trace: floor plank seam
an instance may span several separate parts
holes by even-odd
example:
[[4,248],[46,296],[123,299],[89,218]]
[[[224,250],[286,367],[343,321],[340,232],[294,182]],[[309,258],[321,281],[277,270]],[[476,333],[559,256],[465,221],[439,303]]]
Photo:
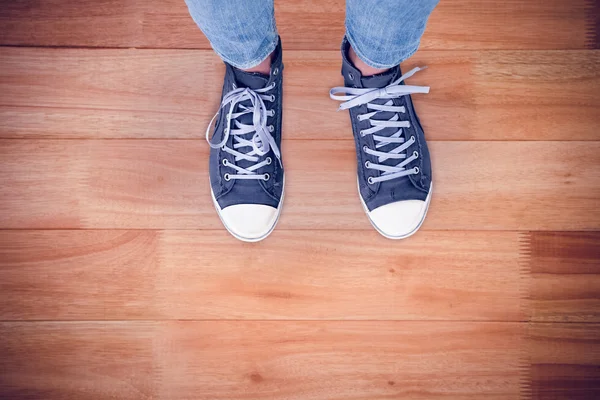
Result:
[[[588,18],[585,25],[585,38],[583,47],[546,48],[542,47],[532,48],[513,47],[491,48],[436,48],[434,47],[422,48],[418,52],[439,52],[450,53],[473,52],[483,53],[508,52],[555,52],[597,50],[600,49],[600,44],[598,41],[599,30],[598,25],[600,17],[597,15],[600,11],[594,11],[594,0],[587,0],[590,4],[587,13]],[[173,47],[151,46],[106,46],[60,45],[22,44],[4,43],[0,43],[0,48],[48,49],[91,50],[122,50],[175,51],[188,51],[209,52],[213,55],[213,50],[209,46],[205,47]],[[318,53],[326,53],[339,52],[339,48],[324,49],[298,48],[284,50],[287,53],[295,52]]]
[[528,231],[519,233],[519,254],[518,258],[519,270],[519,280],[520,314],[525,322],[523,329],[525,329],[521,336],[521,344],[518,364],[519,374],[519,398],[524,400],[533,399],[532,386],[530,346],[528,346],[528,341],[529,324],[531,324],[531,263],[532,259],[531,242],[531,231]]
[[519,286],[520,308],[520,314],[524,321],[530,322],[531,320],[530,310],[531,300],[531,257],[532,253],[531,248],[531,231],[527,231],[519,233],[519,254],[518,258],[519,270]]

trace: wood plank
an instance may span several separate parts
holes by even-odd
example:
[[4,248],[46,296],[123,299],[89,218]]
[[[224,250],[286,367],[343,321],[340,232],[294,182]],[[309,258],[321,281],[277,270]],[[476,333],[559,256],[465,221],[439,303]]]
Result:
[[[0,144],[0,179],[8,189],[0,194],[0,227],[14,229],[81,228],[222,229],[210,198],[207,170],[207,146],[203,141],[123,140],[2,140]],[[434,169],[434,193],[428,217],[424,225],[424,230],[598,230],[600,217],[596,212],[600,190],[600,142],[430,142]],[[298,141],[285,141],[282,146],[287,173],[286,199],[279,229],[372,229],[361,206],[356,192],[355,151],[352,141]]]
[[24,399],[151,399],[156,387],[151,378],[155,373],[152,361],[153,340],[157,340],[156,323],[149,322],[121,323],[104,322],[100,323],[4,323],[0,324],[0,399]]
[[[222,82],[223,66],[211,51],[46,49],[0,48],[0,137],[93,138],[201,138],[213,114],[217,111]],[[411,79],[411,83],[432,86],[431,94],[413,97],[429,140],[600,140],[600,115],[596,112],[600,105],[600,72],[600,51],[538,51],[458,52],[420,51],[403,68],[428,65],[428,69]],[[351,129],[347,113],[335,113],[338,105],[326,95],[331,87],[342,83],[339,71],[340,57],[337,51],[311,53],[290,51],[285,54],[286,84],[284,104],[284,136],[291,139],[351,139]],[[570,88],[556,97],[557,84]]]
[[[475,97],[476,123],[468,127],[482,131],[481,136],[516,139],[517,138],[541,140],[576,140],[585,138],[597,140],[600,133],[600,115],[596,110],[600,109],[600,72],[600,51],[584,52],[530,52],[523,58],[524,52],[479,52],[476,67],[477,83],[474,90],[478,93]],[[566,89],[557,95],[558,86]]]
[[[193,22],[182,0],[108,0],[79,2],[76,7],[67,0],[16,0],[5,3],[0,11],[0,44],[38,46],[70,46],[196,48],[209,49],[209,43]],[[594,46],[595,16],[593,0],[577,0],[566,2],[559,0],[508,0],[500,3],[492,0],[455,0],[451,2],[441,2],[431,16],[421,46],[427,49],[580,49]],[[336,50],[344,33],[344,0],[305,0],[301,2],[276,1],[276,17],[284,45],[289,49]]]
[[583,322],[600,321],[600,232],[532,232],[525,240],[525,245],[531,278],[531,301],[532,319],[538,321],[579,321]]
[[599,324],[546,324],[447,322],[401,322],[229,321],[174,321],[170,322],[0,322],[0,396],[13,399],[31,398],[62,399],[78,398],[111,399],[169,398],[174,399],[341,399],[437,398],[452,399],[594,399],[600,392],[600,345]]
[[530,390],[534,399],[563,400],[583,400],[600,398],[600,324],[585,324],[537,323],[530,325],[528,332],[528,351],[531,362],[530,374],[531,380]]
[[224,231],[0,231],[0,319],[18,320],[137,319],[347,319],[473,320],[516,321],[526,319],[528,278],[519,260],[520,233],[515,232],[436,232],[417,236],[401,246],[381,238],[375,231],[276,231],[268,240],[258,244],[239,243]]
[[47,0],[43,1],[25,0],[16,0],[12,1],[4,1],[0,10],[0,44],[5,45],[48,46],[87,46],[110,47],[134,47],[139,45],[141,31],[139,23],[142,16],[136,0],[99,0],[72,2],[65,0]]
[[[535,321],[598,322],[598,296],[599,234],[595,232],[428,232],[398,246],[382,239],[374,232],[308,231],[276,231],[270,239],[258,245],[239,244],[224,231],[61,231],[0,231],[0,319],[18,320],[135,319],[169,318],[192,319],[348,319],[475,320],[516,321],[530,318]],[[236,244],[241,252],[231,253],[226,250]],[[361,302],[356,302],[356,293],[360,293]]]
[[457,322],[453,323],[425,322],[249,322],[181,321],[157,323],[140,322],[0,323],[0,372],[0,393],[12,399],[31,398],[57,399],[78,398],[109,399],[148,399],[152,398],[216,400],[332,399],[368,399],[372,400],[409,397],[415,399],[518,399],[521,391],[521,378],[527,367],[522,356],[524,326],[519,324]]

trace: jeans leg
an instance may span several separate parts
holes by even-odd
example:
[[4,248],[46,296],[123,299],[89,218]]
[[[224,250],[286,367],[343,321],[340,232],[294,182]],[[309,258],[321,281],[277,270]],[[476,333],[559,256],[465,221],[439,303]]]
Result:
[[354,0],[346,0],[346,36],[359,58],[368,65],[375,68],[390,68],[399,64],[414,54],[417,50],[429,16],[437,4],[439,0],[380,0],[376,1]]
[[274,15],[274,0],[255,0],[247,1],[225,0],[185,0],[193,19],[208,39],[216,53],[226,62],[238,68],[250,68],[259,64],[267,58],[269,54],[273,52],[278,42],[278,35]]

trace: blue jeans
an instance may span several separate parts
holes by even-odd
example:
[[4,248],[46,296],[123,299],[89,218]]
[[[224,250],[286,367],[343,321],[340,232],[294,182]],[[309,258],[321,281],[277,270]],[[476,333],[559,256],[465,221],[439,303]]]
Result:
[[[346,0],[346,36],[352,47],[362,61],[373,68],[390,68],[396,66],[416,52],[428,18],[439,0]],[[278,39],[273,0],[251,0],[247,1],[225,0],[186,0],[191,16],[207,37],[216,53],[226,62],[238,68],[251,68],[261,63],[275,49]]]

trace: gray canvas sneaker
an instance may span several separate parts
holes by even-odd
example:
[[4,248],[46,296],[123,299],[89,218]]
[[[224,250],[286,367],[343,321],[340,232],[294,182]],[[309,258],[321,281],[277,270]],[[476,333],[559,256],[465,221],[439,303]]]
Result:
[[[284,192],[284,171],[280,153],[282,117],[282,77],[283,69],[281,45],[280,40],[273,57],[269,76],[257,73],[251,73],[240,70],[226,63],[226,69],[220,109],[207,128],[206,137],[211,149],[209,163],[209,173],[213,200],[218,213],[227,230],[234,236],[243,241],[254,242],[266,238],[273,230],[279,218]],[[210,138],[210,131],[215,120],[214,135]]]
[[372,225],[384,236],[391,239],[402,239],[414,234],[424,221],[431,198],[432,184],[432,173],[429,153],[422,128],[414,109],[410,95],[414,93],[429,93],[429,87],[413,86],[405,85],[404,81],[421,69],[416,68],[402,76],[399,65],[381,74],[363,77],[360,72],[348,59],[349,43],[345,38],[342,45],[343,66],[342,72],[346,86],[333,88],[330,92],[330,98],[343,102],[340,106],[340,110],[349,110],[356,148],[359,193],[363,206]]

